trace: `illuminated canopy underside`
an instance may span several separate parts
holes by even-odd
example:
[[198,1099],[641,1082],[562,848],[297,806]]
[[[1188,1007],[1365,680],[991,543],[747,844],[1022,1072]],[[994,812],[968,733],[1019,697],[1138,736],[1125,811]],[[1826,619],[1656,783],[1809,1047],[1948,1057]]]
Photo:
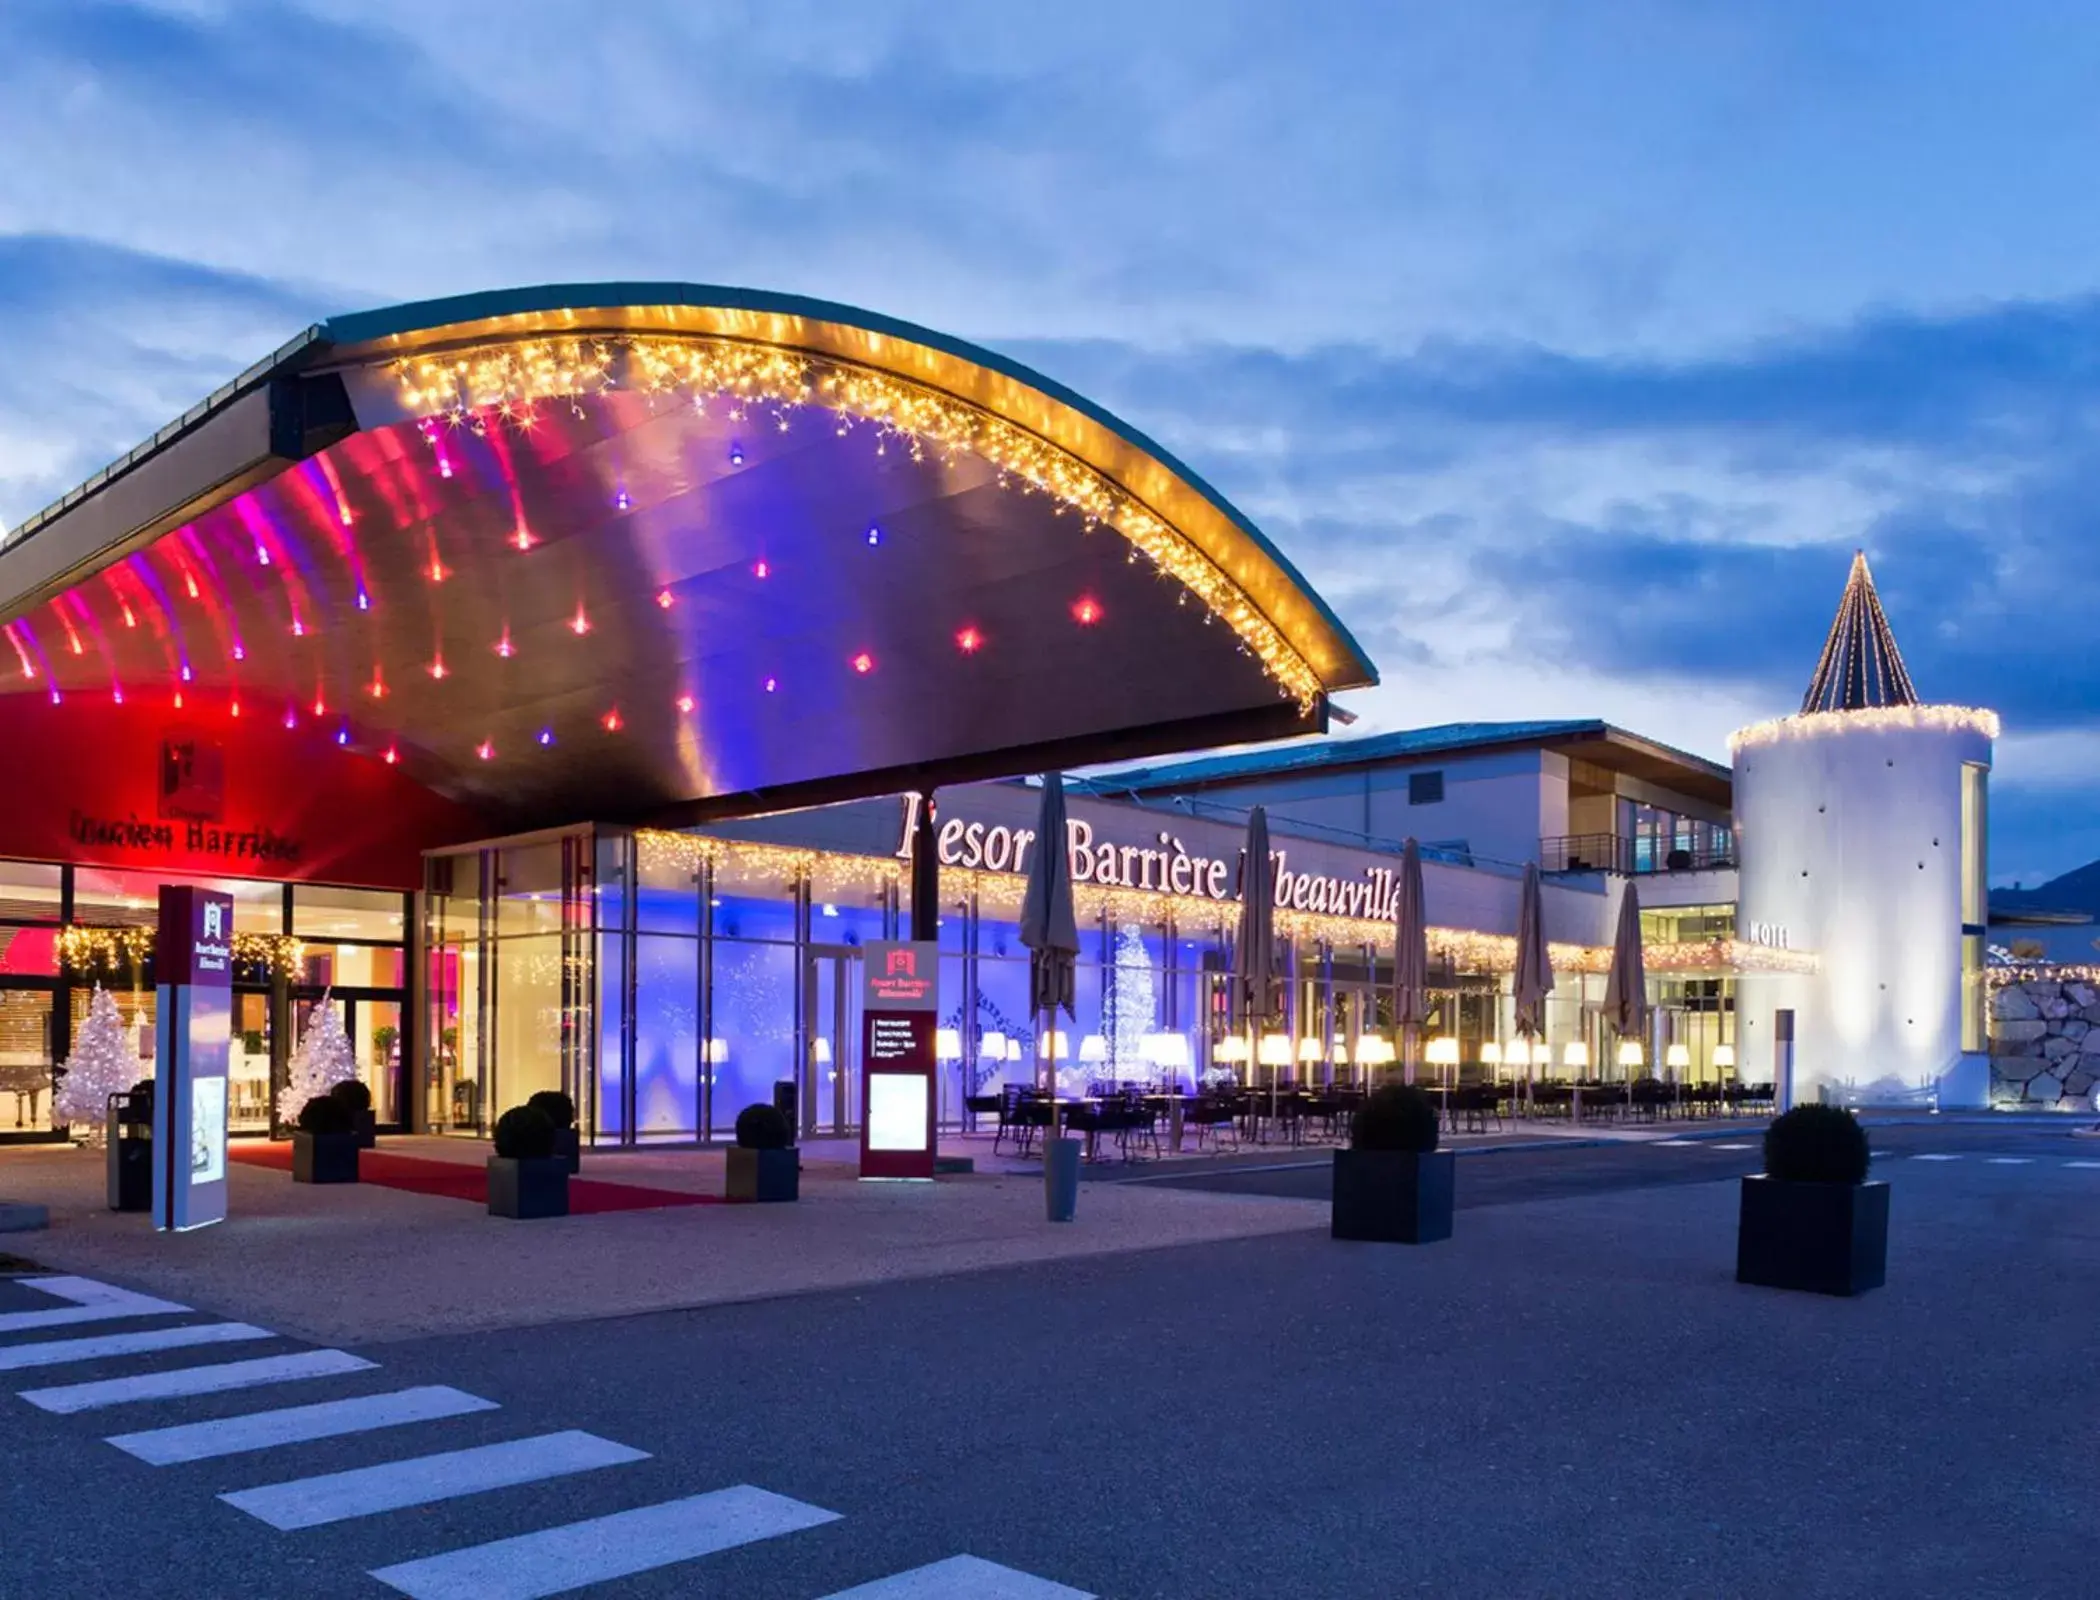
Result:
[[[701,815],[888,787],[1300,731],[1319,725],[1326,691],[1372,681],[1360,651],[1279,556],[1201,483],[1101,412],[987,353],[836,307],[695,289],[670,303],[554,289],[408,308],[325,324],[167,443],[33,523],[0,556],[8,691],[44,695],[183,696],[185,712],[322,724],[349,750],[393,755],[433,788],[518,822]],[[269,448],[245,463],[235,440],[245,409],[268,424]]]

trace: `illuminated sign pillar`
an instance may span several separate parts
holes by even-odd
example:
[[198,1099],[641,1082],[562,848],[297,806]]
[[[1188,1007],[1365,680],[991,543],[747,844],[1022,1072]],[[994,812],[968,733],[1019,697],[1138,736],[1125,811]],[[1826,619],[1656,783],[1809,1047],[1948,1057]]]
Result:
[[223,1221],[228,1213],[226,1157],[231,1004],[233,904],[229,896],[188,886],[161,887],[155,965],[157,987],[152,1220],[157,1231],[183,1231]]
[[936,1149],[936,1030],[938,1018],[938,944],[930,941],[871,942],[864,947],[863,969],[861,1178],[866,1179],[932,1179]]

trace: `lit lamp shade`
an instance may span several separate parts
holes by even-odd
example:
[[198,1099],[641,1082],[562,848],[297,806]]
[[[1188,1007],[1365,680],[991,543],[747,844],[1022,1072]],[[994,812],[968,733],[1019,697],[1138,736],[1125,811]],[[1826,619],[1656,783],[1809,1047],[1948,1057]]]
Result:
[[1356,1054],[1358,1064],[1366,1066],[1377,1066],[1390,1065],[1395,1058],[1394,1048],[1389,1040],[1378,1034],[1365,1034],[1359,1038]]
[[1438,1036],[1427,1041],[1424,1058],[1427,1064],[1434,1066],[1457,1066],[1461,1059],[1459,1041],[1453,1036]]
[[1565,1067],[1576,1070],[1586,1070],[1590,1065],[1590,1053],[1586,1043],[1578,1041],[1569,1043],[1564,1047],[1562,1060]]
[[1337,1066],[1349,1064],[1350,1058],[1346,1038],[1338,1037],[1333,1041],[1330,1058]]
[[961,1056],[961,1048],[959,1031],[951,1028],[937,1028],[935,1041],[937,1059],[950,1062],[959,1060]]
[[1078,1060],[1086,1064],[1098,1064],[1106,1061],[1108,1054],[1106,1040],[1102,1035],[1096,1033],[1083,1036],[1080,1044]]
[[1021,1040],[1016,1037],[1008,1037],[1005,1042],[1004,1059],[1009,1062],[1019,1062],[1024,1059],[1025,1051]]
[[1643,1047],[1635,1040],[1621,1040],[1617,1047],[1617,1063],[1622,1067],[1637,1067],[1642,1065],[1644,1061]]
[[1047,1056],[1052,1055],[1059,1061],[1070,1062],[1072,1058],[1069,1035],[1062,1029],[1048,1030],[1038,1038],[1039,1051]]
[[833,1058],[830,1040],[819,1038],[814,1041],[814,1058],[816,1065],[827,1066],[831,1063]]
[[1322,1059],[1322,1048],[1319,1040],[1312,1037],[1304,1037],[1299,1040],[1297,1047],[1297,1060],[1302,1063],[1315,1063]]
[[1718,1069],[1730,1069],[1736,1066],[1736,1054],[1733,1045],[1721,1044],[1715,1047],[1712,1054],[1713,1065]]
[[1497,1041],[1484,1041],[1480,1049],[1479,1060],[1482,1065],[1494,1066],[1503,1064],[1503,1053],[1501,1045]]
[[1238,1034],[1230,1034],[1218,1040],[1212,1051],[1213,1060],[1223,1063],[1245,1063],[1249,1058],[1249,1046],[1245,1037]]
[[1665,1065],[1673,1070],[1687,1069],[1690,1065],[1690,1051],[1684,1043],[1673,1043],[1666,1048]]
[[1003,1033],[994,1031],[985,1033],[980,1041],[979,1056],[981,1061],[1003,1062],[1008,1059],[1007,1047],[1008,1039]]
[[1543,1040],[1538,1040],[1531,1046],[1530,1055],[1531,1065],[1539,1067],[1550,1067],[1552,1063],[1552,1054],[1550,1045]]
[[720,1064],[728,1060],[728,1047],[726,1039],[714,1038],[707,1041],[706,1058],[710,1064]]
[[1143,1059],[1151,1066],[1165,1070],[1186,1070],[1191,1066],[1192,1058],[1189,1041],[1185,1035],[1177,1032],[1155,1032],[1145,1036],[1142,1046]]
[[1280,1033],[1271,1033],[1261,1036],[1258,1047],[1257,1060],[1260,1065],[1272,1067],[1288,1067],[1293,1061],[1292,1043],[1289,1037]]

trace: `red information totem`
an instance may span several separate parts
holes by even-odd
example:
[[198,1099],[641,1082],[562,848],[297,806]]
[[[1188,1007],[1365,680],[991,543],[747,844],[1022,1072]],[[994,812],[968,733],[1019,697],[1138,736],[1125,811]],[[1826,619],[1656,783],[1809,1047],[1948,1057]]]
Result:
[[861,1177],[891,1179],[932,1179],[936,1149],[936,1029],[938,1017],[938,945],[934,942],[872,942],[864,948],[863,981]]
[[226,1156],[231,1006],[233,903],[228,895],[183,885],[163,885],[160,890],[158,935],[155,949],[156,1037],[153,1160],[153,1224],[157,1230],[181,1231],[223,1221],[227,1214]]

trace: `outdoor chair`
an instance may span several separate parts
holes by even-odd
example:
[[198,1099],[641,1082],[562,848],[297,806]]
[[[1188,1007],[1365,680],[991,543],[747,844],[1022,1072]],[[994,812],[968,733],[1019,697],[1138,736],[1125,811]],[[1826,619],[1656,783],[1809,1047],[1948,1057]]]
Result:
[[1200,1152],[1205,1134],[1209,1135],[1213,1150],[1221,1150],[1223,1133],[1232,1132],[1235,1151],[1240,1145],[1237,1111],[1230,1098],[1206,1093],[1190,1102],[1183,1115],[1184,1131],[1193,1134],[1195,1148]]

